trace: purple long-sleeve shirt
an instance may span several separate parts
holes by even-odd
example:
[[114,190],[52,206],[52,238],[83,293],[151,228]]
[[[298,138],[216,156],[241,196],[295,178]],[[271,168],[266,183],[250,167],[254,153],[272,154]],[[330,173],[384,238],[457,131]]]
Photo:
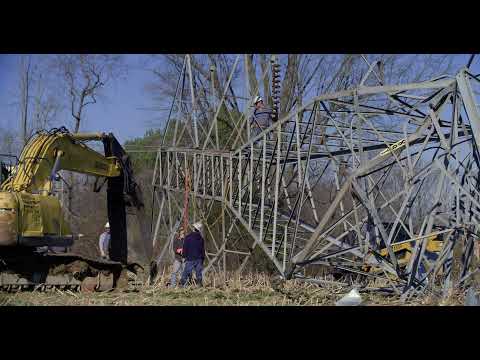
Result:
[[184,240],[183,247],[183,257],[188,261],[203,259],[205,258],[204,241],[203,237],[200,233],[195,231],[186,236]]

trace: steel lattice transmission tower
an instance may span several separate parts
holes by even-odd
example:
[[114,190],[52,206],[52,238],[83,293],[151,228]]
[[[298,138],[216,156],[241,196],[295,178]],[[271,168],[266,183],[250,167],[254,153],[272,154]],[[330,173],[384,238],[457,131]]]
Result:
[[[477,235],[480,206],[478,179],[478,150],[480,138],[480,117],[476,95],[479,79],[464,68],[455,76],[442,76],[423,82],[386,86],[377,75],[375,64],[371,64],[361,82],[354,88],[313,97],[286,114],[280,114],[279,119],[261,132],[252,132],[249,120],[253,111],[252,102],[260,89],[248,87],[249,62],[246,55],[237,56],[223,89],[211,89],[212,109],[205,115],[194,91],[191,58],[186,55],[178,84],[172,113],[164,129],[164,137],[158,150],[153,180],[157,211],[153,239],[158,252],[158,262],[167,261],[171,255],[169,247],[181,220],[186,175],[190,176],[189,215],[192,221],[204,221],[208,256],[205,271],[242,270],[255,252],[259,250],[281,276],[315,282],[323,282],[305,270],[321,266],[360,276],[382,278],[391,289],[407,298],[436,281],[445,287],[465,281],[471,276],[470,263]],[[243,112],[232,114],[225,105],[233,74],[245,75]],[[453,251],[459,247],[463,255],[460,275],[454,280],[451,275]],[[432,256],[427,239],[437,235],[443,239],[441,250]],[[400,259],[393,248],[407,242],[413,247],[409,256]],[[262,69],[259,84],[273,69]],[[278,77],[278,66],[273,58],[274,82]],[[325,195],[325,184],[330,184],[333,192]],[[397,234],[406,233],[406,239],[399,243]],[[367,79],[376,81],[377,85],[365,86]],[[225,122],[230,130],[225,136]]]

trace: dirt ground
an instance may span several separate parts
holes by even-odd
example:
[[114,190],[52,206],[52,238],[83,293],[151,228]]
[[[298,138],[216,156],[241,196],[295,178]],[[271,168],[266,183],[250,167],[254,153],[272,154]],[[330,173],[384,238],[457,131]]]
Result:
[[[166,277],[163,273],[156,285],[150,286],[140,284],[125,291],[115,291],[100,293],[84,293],[68,291],[61,291],[56,289],[45,292],[36,291],[11,293],[0,293],[0,305],[15,306],[91,306],[128,306],[132,305],[151,306],[181,305],[194,306],[317,306],[332,305],[352,289],[349,287],[343,287],[332,285],[323,287],[313,284],[308,284],[295,281],[284,282],[280,287],[274,283],[266,275],[258,274],[242,277],[232,276],[225,281],[221,276],[206,277],[204,287],[171,288],[165,287]],[[402,303],[398,296],[388,296],[375,293],[362,293],[363,306],[414,306],[421,305],[426,306],[433,305],[448,306],[463,305],[463,296],[459,294],[453,294],[446,299],[435,298],[431,295],[415,299],[406,303]]]

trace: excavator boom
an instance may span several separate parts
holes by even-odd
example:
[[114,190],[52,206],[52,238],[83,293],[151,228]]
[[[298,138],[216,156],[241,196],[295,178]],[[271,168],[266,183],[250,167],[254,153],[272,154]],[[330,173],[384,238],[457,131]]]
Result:
[[9,191],[48,194],[52,192],[52,181],[55,174],[61,170],[66,170],[91,175],[106,177],[116,177],[120,175],[121,169],[118,159],[114,157],[106,157],[83,144],[81,141],[90,140],[102,141],[107,135],[101,133],[97,134],[71,134],[64,131],[40,134],[29,141],[22,151],[16,173],[2,185],[2,191]]

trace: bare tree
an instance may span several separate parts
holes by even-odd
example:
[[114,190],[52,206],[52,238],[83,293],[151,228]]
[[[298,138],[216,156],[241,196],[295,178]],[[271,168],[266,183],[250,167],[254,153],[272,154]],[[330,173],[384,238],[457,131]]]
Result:
[[118,78],[126,72],[126,66],[121,55],[110,55],[106,54],[96,55],[79,54],[81,55],[58,55],[52,58],[50,68],[57,73],[66,90],[68,102],[68,106],[74,121],[74,133],[79,131],[85,114],[85,110],[89,105],[97,103],[102,94],[102,90],[113,80]]
[[48,78],[44,73],[38,71],[34,73],[34,91],[31,97],[32,107],[30,135],[39,130],[50,128],[56,124],[58,120],[58,116],[64,107],[61,102],[59,95],[52,91],[52,85]]
[[15,104],[18,106],[20,115],[20,128],[22,145],[25,145],[27,141],[36,131],[49,128],[56,123],[57,117],[62,108],[60,95],[55,92],[56,86],[51,80],[48,75],[48,69],[45,68],[43,58],[35,55],[24,55],[19,58],[18,64],[19,86],[16,96],[18,100]]
[[32,70],[32,60],[30,55],[28,56],[20,56],[19,67],[20,87],[19,85],[20,95],[19,104],[20,108],[21,118],[20,124],[22,141],[24,146],[27,141],[28,112],[29,104],[29,95],[31,84]]
[[0,127],[0,153],[3,154],[14,155],[18,154],[21,147],[21,145],[18,141],[18,134],[14,130]]
[[[96,103],[103,97],[103,90],[109,85],[126,74],[127,68],[122,55],[96,54],[63,54],[61,55],[53,55],[46,58],[44,67],[50,75],[49,81],[63,92],[63,96],[61,100],[65,102],[65,106],[71,114],[73,122],[73,132],[79,132],[84,121],[87,107]],[[69,174],[63,201],[63,206],[66,211],[66,215],[75,230],[79,230],[82,225],[82,214],[78,210],[78,206],[72,206],[79,203],[85,194],[83,183],[88,184],[88,176]],[[49,104],[52,106],[43,106],[40,113],[45,123],[59,111],[54,102]],[[45,97],[44,101],[53,98]]]

